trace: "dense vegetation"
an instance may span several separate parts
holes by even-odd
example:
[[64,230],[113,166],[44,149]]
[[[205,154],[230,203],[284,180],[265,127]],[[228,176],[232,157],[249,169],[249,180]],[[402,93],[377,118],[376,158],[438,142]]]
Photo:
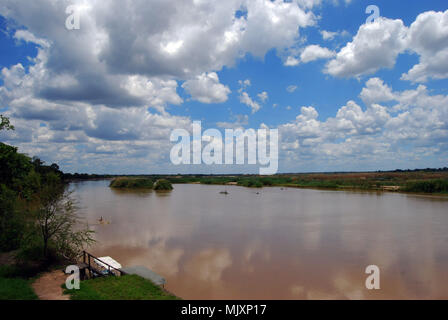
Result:
[[5,252],[13,250],[19,250],[18,257],[24,260],[51,260],[59,256],[65,258],[73,258],[76,254],[77,248],[91,240],[88,230],[73,231],[80,220],[76,212],[76,207],[62,178],[62,173],[56,164],[47,166],[38,158],[31,158],[18,152],[15,147],[0,143],[0,252]]
[[440,180],[442,179],[437,180],[421,181],[408,182],[404,188],[405,191],[410,192],[434,193],[448,193],[448,180]]
[[168,293],[158,286],[148,280],[136,275],[125,275],[118,277],[103,277],[82,281],[80,284],[80,290],[65,290],[65,293],[70,295],[72,300],[173,300],[178,298]]
[[168,191],[173,189],[172,183],[168,180],[164,179],[158,179],[154,185],[154,190],[159,191]]
[[138,189],[152,189],[153,187],[153,180],[145,178],[137,178],[123,177],[119,177],[121,178],[117,178],[113,179],[108,187],[115,188]]
[[[0,252],[14,252],[13,266],[2,266],[1,284],[3,296],[13,298],[8,292],[16,292],[20,296],[32,298],[32,294],[25,294],[30,291],[28,279],[57,263],[69,260],[74,260],[83,246],[92,242],[91,231],[87,228],[80,227],[81,220],[77,213],[77,209],[57,164],[47,165],[37,157],[31,158],[24,154],[19,153],[17,148],[0,142]],[[6,117],[1,116],[0,130],[15,130]],[[15,272],[8,271],[7,275],[4,268],[11,268]]]

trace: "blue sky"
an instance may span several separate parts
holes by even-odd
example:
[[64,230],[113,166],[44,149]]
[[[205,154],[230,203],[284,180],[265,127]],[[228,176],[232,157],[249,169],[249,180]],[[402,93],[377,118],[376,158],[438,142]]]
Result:
[[[125,173],[257,172],[255,167],[247,166],[208,167],[202,166],[175,167],[169,162],[170,132],[178,127],[190,130],[192,121],[201,120],[204,128],[258,128],[265,125],[280,131],[280,172],[339,171],[429,167],[445,167],[448,162],[448,14],[446,1],[353,1],[299,0],[294,1],[234,0],[224,3],[194,1],[165,3],[160,1],[132,2],[125,8],[120,8],[120,1],[59,1],[40,0],[34,2],[5,0],[0,5],[0,108],[15,124],[17,131],[0,134],[1,141],[19,146],[21,151],[61,165],[67,172]],[[67,4],[75,4],[80,10],[81,29],[66,30]],[[372,4],[379,6],[381,19],[372,24],[366,24],[366,7]]]

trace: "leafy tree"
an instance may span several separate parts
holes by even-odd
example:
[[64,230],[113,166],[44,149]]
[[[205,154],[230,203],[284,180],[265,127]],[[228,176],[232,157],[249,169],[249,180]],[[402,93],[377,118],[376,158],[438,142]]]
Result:
[[9,118],[2,115],[0,115],[1,122],[0,123],[0,131],[3,130],[13,130],[15,129],[13,125],[10,124],[10,122]]
[[50,247],[54,248],[59,255],[72,260],[79,256],[83,247],[94,242],[92,235],[94,234],[88,227],[80,228],[82,220],[78,213],[78,210],[70,193],[58,183],[58,177],[54,175],[49,177],[48,182],[40,193],[40,203],[39,208],[36,213],[36,221],[43,247],[43,257],[48,259]]
[[22,231],[24,230],[24,221],[17,211],[16,193],[12,190],[8,188],[2,183],[0,186],[0,251],[8,251],[16,249],[20,246],[21,240]]

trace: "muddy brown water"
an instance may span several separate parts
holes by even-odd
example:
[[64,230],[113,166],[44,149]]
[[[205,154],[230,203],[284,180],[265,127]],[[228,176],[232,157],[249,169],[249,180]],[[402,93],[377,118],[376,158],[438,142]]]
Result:
[[[355,192],[273,188],[253,189],[234,186],[175,185],[172,192],[165,193],[110,190],[107,181],[90,181],[72,184],[86,218],[96,232],[97,243],[89,250],[97,256],[111,256],[124,266],[143,265],[165,277],[168,290],[185,299],[448,299],[448,198],[444,197],[384,193]],[[365,268],[373,264],[380,268],[380,290],[367,290]],[[97,221],[101,216],[111,224],[99,225]],[[226,189],[230,194],[219,194]]]

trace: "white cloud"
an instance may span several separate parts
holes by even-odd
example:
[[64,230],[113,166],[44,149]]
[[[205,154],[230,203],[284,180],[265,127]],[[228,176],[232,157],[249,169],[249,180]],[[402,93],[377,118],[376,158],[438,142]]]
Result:
[[327,48],[320,47],[319,45],[308,45],[303,51],[300,56],[300,58],[301,62],[306,63],[320,59],[327,59],[332,57],[336,54],[335,53]]
[[298,88],[298,86],[296,85],[289,85],[286,89],[287,92],[291,93],[295,92]]
[[226,102],[231,91],[228,87],[220,83],[218,75],[214,72],[212,72],[207,74],[205,73],[196,77],[195,79],[186,81],[182,86],[192,97],[194,99],[206,104],[215,103],[221,103]]
[[338,32],[332,32],[324,30],[321,30],[320,32],[322,36],[323,40],[331,40],[335,38],[338,34]]
[[[0,5],[0,13],[12,27],[7,30],[22,26],[13,35],[18,42],[29,42],[37,45],[38,54],[27,69],[20,64],[2,69],[3,84],[0,88],[0,101],[18,130],[7,134],[6,138],[16,142],[23,151],[44,156],[52,161],[62,160],[63,170],[121,171],[133,163],[133,167],[145,172],[157,166],[170,144],[166,139],[171,128],[189,127],[190,118],[169,115],[167,106],[182,104],[182,100],[177,93],[178,81],[184,81],[184,88],[193,98],[206,103],[226,102],[230,89],[219,81],[217,72],[225,66],[230,67],[247,54],[262,57],[271,49],[284,50],[296,43],[301,29],[316,24],[316,18],[310,10],[310,5],[268,0],[230,0],[210,4],[203,1],[128,1],[114,0],[106,1],[92,0],[81,14],[81,29],[69,31],[65,27],[67,2],[44,0],[27,1],[3,0]],[[240,99],[256,113],[260,106],[245,92]],[[62,149],[71,150],[70,157],[61,159],[58,152]],[[269,95],[262,92],[258,99],[265,102]],[[105,163],[105,153],[115,155]],[[85,0],[73,0],[71,4],[83,4]],[[148,107],[156,108],[159,114],[148,111]],[[237,10],[245,11],[244,15],[236,17]]]
[[289,55],[284,63],[285,66],[296,66],[302,63],[308,63],[320,59],[327,59],[333,57],[336,53],[332,51],[327,48],[322,47],[318,45],[310,45],[300,50],[290,50],[290,53],[294,53],[294,51],[299,51],[300,53],[297,57],[297,54],[293,55]]
[[284,64],[286,66],[298,66],[296,65],[300,64],[300,60],[292,56],[288,56]]
[[358,77],[362,75],[374,73],[381,68],[392,68],[399,53],[406,49],[407,45],[406,34],[407,36],[407,29],[401,20],[393,20],[380,17],[374,23],[362,24],[352,42],[347,43],[347,45],[338,52],[335,58],[328,63],[324,71],[331,75],[339,77]]
[[426,82],[429,78],[438,79],[443,79],[448,78],[448,10],[444,12],[438,12],[430,11],[420,14],[417,18],[411,25],[408,32],[409,44],[409,49],[417,53],[420,57],[419,63],[401,77],[404,80],[409,80],[415,82]]
[[263,103],[265,103],[268,99],[269,97],[267,92],[265,91],[262,92],[258,94],[257,95],[258,99]]
[[340,31],[333,31],[335,32],[325,30],[321,30],[320,33],[322,37],[322,39],[326,41],[328,40],[332,40],[337,37],[339,36],[344,37],[348,36],[349,34],[346,30]]
[[[347,168],[347,161],[351,162],[350,169],[358,165],[364,169],[370,165],[374,168],[395,166],[399,167],[400,160],[409,164],[433,157],[448,157],[448,96],[442,95],[430,95],[425,86],[420,86],[414,90],[394,91],[379,78],[372,78],[366,82],[366,86],[362,91],[360,96],[366,103],[365,109],[353,101],[349,101],[337,111],[336,116],[328,118],[324,121],[318,120],[318,111],[313,107],[302,107],[300,113],[294,121],[279,126],[281,140],[283,167],[294,166],[306,163],[310,166],[320,165],[334,169],[340,168]],[[392,101],[397,104],[391,108],[379,105],[380,101]]]
[[395,100],[395,96],[392,92],[391,88],[384,84],[384,81],[379,78],[370,78],[366,83],[366,87],[363,88],[360,96],[363,101],[366,105],[370,105],[374,103],[385,102]]
[[[444,12],[429,11],[419,14],[415,21],[407,28],[400,19],[394,20],[381,17],[373,23],[364,24],[359,28],[358,32],[351,42],[347,43],[327,65],[324,72],[337,77],[357,77],[374,73],[382,68],[390,68],[394,67],[398,55],[405,52],[416,52],[421,60],[407,72],[402,75],[401,79],[416,82],[425,82],[431,79],[448,79],[448,9]],[[335,34],[322,31],[323,38],[331,39]],[[290,64],[297,62],[291,60]]]
[[246,105],[252,109],[252,113],[255,113],[260,110],[261,107],[259,103],[258,103],[253,100],[252,99],[247,92],[242,92],[239,98],[241,103],[245,104]]

